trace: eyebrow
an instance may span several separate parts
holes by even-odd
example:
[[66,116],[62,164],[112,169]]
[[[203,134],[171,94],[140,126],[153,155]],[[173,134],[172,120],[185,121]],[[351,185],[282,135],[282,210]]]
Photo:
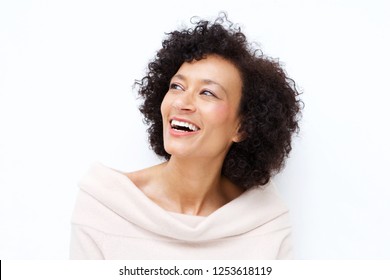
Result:
[[[202,79],[201,81],[206,84],[210,85],[210,84],[212,85],[216,85],[220,87],[226,94],[227,92],[227,91],[224,86],[223,86],[219,83],[215,81],[208,79]],[[174,78],[178,78],[178,79],[186,81],[187,80],[185,76],[181,74],[177,74],[173,76],[171,80]]]

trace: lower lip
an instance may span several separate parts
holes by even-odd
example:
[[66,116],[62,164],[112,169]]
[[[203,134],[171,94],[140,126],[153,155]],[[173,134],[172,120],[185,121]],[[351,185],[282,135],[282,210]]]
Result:
[[174,136],[191,136],[198,133],[199,131],[200,130],[196,131],[181,131],[173,129],[170,125],[169,129],[169,133]]

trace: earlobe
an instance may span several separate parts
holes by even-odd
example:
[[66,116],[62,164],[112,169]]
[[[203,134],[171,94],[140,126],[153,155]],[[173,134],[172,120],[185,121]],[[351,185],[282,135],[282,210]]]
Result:
[[233,142],[238,143],[243,141],[243,139],[244,141],[246,137],[242,134],[238,134],[233,138]]
[[233,142],[236,143],[240,142],[240,139],[238,135],[233,138]]
[[241,131],[241,125],[239,125],[236,131],[235,135],[232,140],[234,141],[232,142],[238,143],[243,141],[244,139],[245,141],[246,136],[244,131]]

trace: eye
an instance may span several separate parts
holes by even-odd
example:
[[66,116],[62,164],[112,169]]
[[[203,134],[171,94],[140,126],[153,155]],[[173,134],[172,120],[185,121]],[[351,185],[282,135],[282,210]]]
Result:
[[169,87],[170,89],[179,90],[183,90],[182,86],[180,86],[180,85],[175,83],[171,83]]
[[213,97],[218,98],[214,93],[208,90],[205,90],[200,93],[203,95]]

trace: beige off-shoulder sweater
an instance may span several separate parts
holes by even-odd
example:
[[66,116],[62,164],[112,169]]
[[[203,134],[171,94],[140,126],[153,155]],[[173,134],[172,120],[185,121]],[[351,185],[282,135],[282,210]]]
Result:
[[169,212],[160,207],[151,200],[124,174],[98,163],[93,165],[80,182],[80,189],[77,199],[72,219],[72,232],[70,250],[70,259],[287,259],[292,258],[291,243],[291,228],[288,217],[288,210],[277,194],[272,182],[264,188],[252,188],[206,217],[189,215]]

